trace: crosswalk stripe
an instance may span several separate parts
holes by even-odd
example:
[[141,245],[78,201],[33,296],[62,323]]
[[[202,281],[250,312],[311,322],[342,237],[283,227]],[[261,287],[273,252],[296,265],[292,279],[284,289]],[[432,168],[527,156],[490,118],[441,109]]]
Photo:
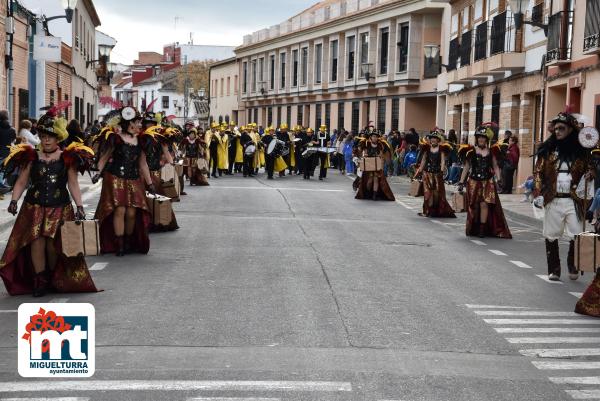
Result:
[[513,333],[600,333],[600,328],[590,328],[568,327],[543,327],[527,328],[517,327],[515,328],[494,328],[495,331],[502,334]]
[[311,381],[205,381],[183,380],[82,380],[80,381],[35,381],[36,387],[32,388],[31,382],[0,382],[1,392],[28,392],[51,391],[97,391],[109,389],[113,391],[194,391],[202,390],[207,391],[296,391],[307,392],[311,391],[320,392],[352,392],[352,384],[347,382]]
[[470,309],[536,309],[534,308],[523,307],[517,306],[508,306],[488,305],[467,304],[465,306]]
[[573,312],[557,312],[535,311],[489,311],[474,311],[475,314],[485,316],[529,316],[552,317],[575,317],[582,316]]
[[105,262],[96,262],[98,263],[94,263],[89,269],[91,271],[100,271],[104,269],[109,264]]
[[589,356],[600,356],[600,348],[564,348],[562,349],[533,349],[519,350],[519,353],[525,356],[543,358],[559,358],[566,357]]
[[566,393],[570,395],[573,399],[599,399],[600,397],[600,390],[566,390]]
[[498,256],[507,256],[507,254],[499,250],[494,250],[490,249],[489,251],[494,254]]
[[552,281],[548,279],[547,275],[535,275],[539,278],[548,283],[553,284],[565,284],[561,281]]
[[511,260],[510,262],[515,265],[521,268],[530,269],[534,268],[533,267],[521,261],[515,261]]
[[486,246],[487,244],[481,241],[477,240],[471,240],[471,242],[479,246]]
[[581,318],[577,319],[545,319],[539,318],[541,319],[483,319],[486,323],[490,324],[499,325],[511,325],[534,324],[545,324],[568,325],[600,325],[600,320],[598,319]]
[[600,343],[600,337],[514,337],[505,339],[510,343],[515,344],[567,344]]
[[549,379],[552,383],[559,384],[567,384],[590,385],[600,385],[600,376],[588,376],[586,377],[550,377]]
[[600,362],[581,362],[559,361],[531,361],[538,369],[543,370],[572,370],[595,369],[600,369]]

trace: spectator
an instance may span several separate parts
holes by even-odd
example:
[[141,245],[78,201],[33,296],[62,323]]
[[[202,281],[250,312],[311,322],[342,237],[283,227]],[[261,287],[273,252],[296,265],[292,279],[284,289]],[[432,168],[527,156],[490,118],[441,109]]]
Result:
[[91,129],[90,134],[92,135],[96,135],[100,132],[101,128],[101,127],[98,120],[94,120],[94,122]]
[[408,133],[406,134],[405,138],[406,140],[408,145],[419,145],[419,136],[415,129],[414,128],[410,128]]
[[458,147],[460,146],[458,142],[458,138],[454,129],[451,129],[448,134],[448,141],[452,146],[452,150],[449,154],[447,163],[450,167],[448,173],[447,182],[451,184],[455,184],[459,181],[462,168],[459,161],[458,154]]
[[509,140],[509,144],[502,170],[502,180],[504,186],[501,193],[506,194],[512,194],[513,182],[514,174],[518,166],[519,161],[520,157],[520,151],[518,145],[518,138],[511,136]]
[[81,129],[79,121],[75,119],[72,119],[67,126],[67,131],[69,134],[68,138],[64,141],[62,145],[65,148],[74,142],[82,142],[85,138],[85,136]]
[[339,171],[343,174],[345,174],[345,167],[344,146],[346,134],[342,132],[343,133],[340,133],[335,144],[336,150],[337,148],[336,158],[337,164]]
[[344,154],[345,166],[346,174],[351,175],[355,172],[354,165],[353,156],[354,144],[354,140],[353,135],[349,134],[346,138],[344,142],[343,152]]
[[404,158],[402,168],[403,166],[404,171],[406,171],[417,162],[418,152],[417,145],[411,144],[409,147],[408,151],[406,153]]
[[33,124],[28,120],[23,120],[20,125],[19,136],[20,142],[23,143],[28,144],[34,147],[40,144],[40,139],[35,135],[31,131]]
[[522,201],[523,203],[528,202],[530,202],[534,199],[530,199],[531,196],[533,191],[534,183],[534,178],[533,176],[529,176],[526,181],[518,187],[524,189],[524,198]]
[[[16,138],[16,132],[14,128],[10,126],[9,120],[9,116],[8,111],[4,110],[0,110],[0,164],[3,163],[4,159],[9,155],[10,151],[10,146],[15,142]],[[5,192],[9,187],[5,183],[4,171],[0,171],[0,191]]]
[[512,132],[509,130],[505,130],[504,137],[504,139],[502,141],[503,144],[509,144],[509,141],[512,136]]

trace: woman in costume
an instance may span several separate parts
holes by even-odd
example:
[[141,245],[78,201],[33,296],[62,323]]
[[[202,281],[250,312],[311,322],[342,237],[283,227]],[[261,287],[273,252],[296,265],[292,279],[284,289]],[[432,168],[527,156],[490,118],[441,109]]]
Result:
[[512,236],[505,218],[498,194],[495,177],[501,177],[498,162],[501,150],[497,144],[490,147],[490,143],[494,136],[491,122],[479,127],[475,134],[476,146],[464,145],[459,151],[459,156],[464,162],[464,168],[459,186],[459,192],[463,192],[466,186],[465,204],[467,209],[466,236],[495,237],[510,239]]
[[[364,171],[358,183],[358,190],[355,199],[370,199],[377,200],[379,199],[391,201],[395,200],[393,193],[382,170],[377,171]],[[362,141],[358,148],[359,154],[363,157],[379,157],[383,160],[386,153],[392,151],[386,141],[382,140],[377,132],[374,131],[370,133],[369,138]]]
[[[73,143],[64,150],[60,150],[60,143],[68,138],[67,121],[57,116],[62,105],[49,110],[39,121],[38,131],[41,142],[41,152],[26,144],[14,146],[4,162],[4,167],[7,172],[20,171],[13,190],[12,199],[7,211],[15,216],[18,210],[17,202],[27,188],[27,193],[16,220],[0,263],[0,273],[9,295],[33,294],[34,297],[40,297],[51,291],[62,292],[97,292],[83,256],[68,258],[61,254],[60,226],[62,222],[85,218],[77,175],[78,170],[82,173],[89,169],[93,156],[93,151],[79,143]],[[76,212],[72,207],[72,198],[76,206]]]
[[103,133],[98,168],[100,172],[93,177],[94,183],[103,178],[101,195],[95,218],[100,221],[101,249],[103,253],[116,253],[116,256],[122,256],[126,253],[133,252],[147,254],[149,250],[149,232],[151,217],[146,201],[145,190],[146,184],[151,193],[155,193],[146,158],[146,154],[141,145],[138,136],[141,130],[141,117],[137,111],[130,107],[126,107],[109,116],[109,122]]
[[433,131],[428,135],[429,141],[421,146],[422,161],[416,172],[416,177],[422,174],[423,180],[424,198],[422,216],[426,217],[451,218],[456,218],[455,213],[447,201],[444,182],[444,177],[447,171],[447,158],[452,149],[451,145],[442,142],[442,135],[437,131]]
[[[197,132],[195,128],[190,130],[188,137],[183,140],[181,144],[187,166],[187,174],[190,180],[190,186],[208,186],[209,184],[205,173],[208,173],[207,167],[209,163],[206,161],[207,151],[207,146],[203,139],[197,137]],[[203,166],[199,166],[199,161],[201,161]]]

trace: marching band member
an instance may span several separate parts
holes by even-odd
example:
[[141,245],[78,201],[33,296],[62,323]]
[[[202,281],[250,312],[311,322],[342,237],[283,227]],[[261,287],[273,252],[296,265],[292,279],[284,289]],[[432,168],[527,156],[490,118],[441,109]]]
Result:
[[219,141],[217,138],[217,136],[221,137],[218,131],[220,125],[214,121],[211,125],[211,129],[206,134],[206,138],[205,140],[209,147],[209,158],[208,160],[209,164],[209,168],[212,172],[211,176],[214,178],[217,178],[217,171],[219,162]]
[[[391,201],[396,200],[393,193],[382,170],[377,171],[363,171],[361,179],[357,182],[358,188],[355,199],[370,199],[377,200],[379,199]],[[362,140],[358,147],[358,151],[361,157],[379,157],[383,159],[385,153],[391,151],[386,141],[382,140],[376,131],[372,131],[368,139]]]
[[302,155],[310,139],[304,130],[301,126],[296,126],[294,129],[294,135],[296,140],[293,145],[295,157],[295,165],[296,174],[299,175],[301,174],[304,175],[304,167],[306,163],[306,158]]
[[423,212],[419,215],[427,217],[445,217],[456,218],[455,213],[447,201],[444,183],[444,176],[447,170],[447,157],[451,150],[451,145],[442,142],[443,138],[441,134],[436,130],[431,132],[428,136],[431,143],[421,145],[422,161],[415,174],[416,178],[422,174],[423,178],[424,199],[423,204]]
[[138,137],[141,130],[141,117],[137,111],[129,106],[117,111],[116,116],[111,116],[107,127],[103,131],[104,135],[98,162],[99,173],[92,178],[94,183],[103,178],[101,194],[95,217],[100,223],[101,245],[102,253],[116,253],[116,256],[122,256],[129,251],[147,254],[149,250],[149,239],[148,234],[151,220],[151,216],[146,202],[145,189],[146,184],[152,194],[156,192],[150,174],[146,158],[146,154],[141,145]]
[[501,177],[498,165],[498,159],[501,151],[497,144],[490,147],[490,143],[494,136],[491,122],[479,127],[475,134],[476,146],[463,145],[459,151],[459,155],[464,161],[464,168],[459,185],[459,192],[463,192],[466,186],[465,203],[467,211],[466,236],[495,237],[510,239],[512,236],[505,218],[497,191],[495,177]]
[[541,208],[545,206],[543,233],[545,240],[548,270],[548,279],[554,281],[560,280],[561,272],[561,264],[559,254],[559,240],[565,233],[570,240],[567,261],[567,265],[570,279],[575,280],[579,277],[575,265],[574,236],[582,231],[582,225],[586,206],[584,200],[579,198],[576,193],[577,185],[591,167],[590,153],[578,142],[579,127],[575,118],[571,113],[560,113],[552,120],[553,128],[550,136],[539,148],[534,173],[534,205]]
[[224,173],[228,173],[229,159],[228,151],[229,141],[229,129],[227,124],[223,123],[220,128],[220,132],[219,132],[214,136],[217,140],[217,145],[218,161],[217,166],[220,177]]
[[257,152],[256,145],[252,137],[248,132],[246,127],[242,127],[240,139],[240,144],[243,149],[243,177],[254,177],[254,162],[255,156]]
[[[317,134],[313,134],[313,142],[317,141],[317,146],[321,148],[327,148],[331,140],[330,135],[327,131],[327,126],[321,125]],[[318,151],[317,156],[319,161],[320,169],[319,180],[323,180],[327,175],[327,170],[329,167],[329,153],[321,151]]]
[[[288,124],[282,123],[279,130],[276,134],[277,139],[281,141],[290,151],[287,155],[283,157],[284,162],[285,160],[286,165],[290,167],[290,175],[291,173],[291,154],[292,156],[291,147],[292,142],[288,130]],[[285,176],[285,169],[278,172],[280,177]]]
[[258,131],[256,123],[251,123],[251,130],[250,134],[253,138],[253,140],[257,147],[257,152],[255,153],[254,166],[255,170],[255,174],[258,174],[259,168],[266,166],[265,149],[263,144],[261,140],[261,137]]
[[[273,177],[275,166],[275,159],[274,155],[270,155],[265,153],[265,160],[266,164],[265,169],[269,180],[274,178]],[[262,136],[261,141],[265,149],[268,148],[269,144],[275,139],[272,134],[274,130],[273,127],[267,127],[265,129],[263,137]]]
[[[316,153],[309,150],[309,152],[305,157],[303,153],[303,178],[306,180],[310,180],[310,177],[314,175],[314,170],[316,166],[316,160],[317,156]],[[303,145],[302,149],[306,151],[308,147],[314,147],[318,146],[318,142],[312,128],[308,128],[302,136],[302,140],[301,142]]]
[[[4,161],[5,171],[9,174],[19,169],[19,174],[13,190],[8,212],[14,215],[18,214],[0,263],[0,275],[9,294],[14,295],[31,294],[35,297],[41,297],[49,291],[64,292],[97,292],[83,256],[67,258],[62,255],[59,229],[62,221],[71,221],[85,218],[77,175],[78,171],[82,173],[89,169],[94,151],[80,143],[74,142],[62,151],[59,144],[68,138],[67,121],[57,114],[71,103],[66,103],[49,109],[45,115],[40,118],[37,128],[41,142],[41,150],[37,151],[27,144],[13,146],[9,155]],[[19,212],[17,203],[27,188],[27,194]],[[73,209],[72,200],[76,203],[76,213]]]
[[226,175],[233,175],[237,170],[238,150],[240,160],[242,156],[241,150],[241,146],[239,142],[239,132],[236,132],[235,128],[235,124],[231,121],[226,131],[228,135],[228,158],[229,162],[227,172],[226,170]]

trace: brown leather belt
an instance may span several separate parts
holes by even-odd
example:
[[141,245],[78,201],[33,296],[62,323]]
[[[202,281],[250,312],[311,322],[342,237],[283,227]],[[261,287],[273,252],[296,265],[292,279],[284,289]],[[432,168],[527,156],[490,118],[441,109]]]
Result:
[[571,194],[569,193],[557,193],[556,196],[556,198],[571,198]]

